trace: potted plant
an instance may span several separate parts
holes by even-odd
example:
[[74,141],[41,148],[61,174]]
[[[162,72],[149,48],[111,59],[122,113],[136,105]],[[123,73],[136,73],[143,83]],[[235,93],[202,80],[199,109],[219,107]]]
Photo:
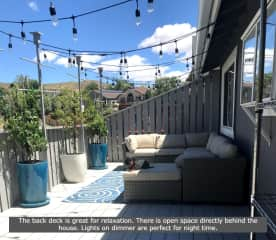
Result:
[[36,207],[45,205],[49,203],[49,199],[47,197],[48,171],[48,164],[47,160],[39,160],[35,158],[35,152],[45,151],[47,147],[47,142],[43,134],[40,126],[39,109],[38,105],[39,99],[39,95],[37,91],[30,90],[26,92],[20,92],[13,88],[1,98],[1,113],[4,117],[4,128],[8,133],[8,144],[13,144],[16,152],[22,152],[20,161],[16,163],[20,200],[20,205],[23,207]]
[[64,143],[61,147],[62,154],[60,155],[61,163],[65,179],[69,182],[80,182],[84,180],[87,169],[87,160],[86,153],[78,148],[78,138],[80,137],[81,129],[79,129],[83,119],[83,115],[80,106],[80,93],[73,91],[64,91],[57,96],[54,106],[54,111],[53,116],[57,121],[69,134],[71,139],[72,150],[68,149]]
[[107,149],[106,139],[107,133],[107,129],[105,121],[102,115],[97,112],[92,102],[88,100],[85,111],[84,115],[86,127],[86,131],[91,140],[89,144],[88,143],[88,148],[90,156],[90,161],[93,169],[105,169],[106,167]]

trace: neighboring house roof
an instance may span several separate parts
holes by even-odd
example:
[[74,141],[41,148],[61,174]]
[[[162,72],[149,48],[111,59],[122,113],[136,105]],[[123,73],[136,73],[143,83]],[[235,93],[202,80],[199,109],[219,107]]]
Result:
[[[117,90],[109,90],[103,89],[103,97],[107,99],[118,99],[118,98],[122,93],[123,95],[123,91]],[[100,90],[94,90],[95,93],[100,94]]]
[[145,95],[148,90],[148,88],[144,87],[136,87],[138,88],[134,88],[134,90],[142,95]]

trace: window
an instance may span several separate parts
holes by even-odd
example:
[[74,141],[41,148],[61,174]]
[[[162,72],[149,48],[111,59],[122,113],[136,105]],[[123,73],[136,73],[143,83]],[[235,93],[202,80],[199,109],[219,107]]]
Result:
[[233,127],[234,125],[234,114],[235,92],[235,75],[236,67],[235,69],[236,59],[236,49],[234,49],[234,50],[225,63],[222,68],[222,76],[221,97],[221,132],[225,135],[232,138],[234,137]]
[[[258,73],[259,45],[259,22],[253,25],[253,26],[249,32],[244,39],[243,46],[243,63],[242,70],[241,95],[241,104],[249,103],[255,101],[257,93]],[[274,66],[275,64],[274,58],[275,52],[276,15],[276,1],[273,1],[268,10],[266,37],[265,60],[264,79],[263,98],[266,99],[275,98],[276,92],[272,90],[275,84],[273,78],[274,74],[273,74],[276,70]]]

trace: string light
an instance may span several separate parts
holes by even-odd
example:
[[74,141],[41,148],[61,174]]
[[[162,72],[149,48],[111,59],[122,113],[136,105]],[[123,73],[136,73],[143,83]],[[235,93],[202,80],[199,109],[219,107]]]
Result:
[[72,32],[73,36],[73,40],[76,41],[78,40],[78,33],[75,22],[75,16],[72,16],[73,25]]
[[130,76],[129,78],[129,74],[127,70],[127,80],[129,80]]
[[147,9],[148,13],[152,13],[154,10],[153,2],[155,1],[152,0],[148,0],[148,4]]
[[57,26],[58,24],[58,19],[56,15],[56,10],[54,5],[53,2],[50,2],[50,5],[49,10],[52,21],[53,26]]
[[175,55],[178,56],[179,54],[179,50],[177,44],[177,40],[175,40]]
[[192,65],[196,64],[195,63],[194,56],[192,56]]
[[71,54],[71,50],[69,50],[68,53],[68,64],[70,68],[72,63]]
[[121,51],[120,55],[121,53],[120,65],[124,64],[123,63],[123,53]]
[[126,54],[124,54],[124,64],[127,65],[128,63],[126,56]]
[[23,41],[24,44],[26,44],[26,35],[23,29],[23,28],[24,23],[22,19],[21,24],[21,37]]
[[188,58],[186,58],[186,65],[187,71],[189,71],[189,67]]
[[159,55],[161,59],[163,56],[162,43],[160,44],[160,48]]
[[46,55],[45,51],[43,55],[45,60],[47,59],[47,53]]
[[135,13],[136,19],[136,24],[138,27],[141,23],[141,13],[140,13],[138,0],[136,0],[136,9]]
[[87,72],[85,68],[85,79],[87,76]]
[[8,48],[11,50],[13,46],[12,47],[12,42],[11,41],[12,35],[10,33],[9,38]]

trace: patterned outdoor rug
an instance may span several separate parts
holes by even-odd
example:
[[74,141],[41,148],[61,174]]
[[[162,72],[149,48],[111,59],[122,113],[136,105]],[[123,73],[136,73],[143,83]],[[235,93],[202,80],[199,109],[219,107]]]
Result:
[[114,203],[123,202],[122,195],[124,194],[122,194],[124,190],[123,175],[123,171],[112,171],[94,182],[93,182],[87,186],[84,187],[80,190],[67,198],[63,200],[63,202],[86,203]]

